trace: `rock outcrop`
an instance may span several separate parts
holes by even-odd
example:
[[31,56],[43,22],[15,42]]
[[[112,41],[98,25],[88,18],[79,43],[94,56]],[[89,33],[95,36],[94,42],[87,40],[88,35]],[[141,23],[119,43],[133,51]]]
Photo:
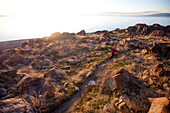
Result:
[[163,57],[168,59],[169,57],[170,59],[169,54],[170,56],[170,50],[169,52],[170,48],[170,45],[167,43],[155,43],[151,44],[145,47],[146,50],[147,48],[147,52],[150,53],[155,54],[157,56]]
[[167,36],[169,36],[169,26],[167,26],[165,27],[158,24],[154,24],[149,26],[145,24],[136,24],[136,25],[128,27],[127,29],[120,29],[118,28],[113,31],[121,33],[127,33],[141,35],[157,36],[158,36],[162,37],[166,35]]

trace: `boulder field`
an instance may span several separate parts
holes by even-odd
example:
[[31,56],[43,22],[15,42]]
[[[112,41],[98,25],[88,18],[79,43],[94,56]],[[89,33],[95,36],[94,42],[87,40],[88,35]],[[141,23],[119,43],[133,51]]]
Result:
[[[9,113],[22,113],[26,112],[31,113],[49,113],[58,111],[76,113],[88,113],[92,112],[111,113],[168,113],[170,108],[169,102],[170,96],[170,26],[162,26],[158,24],[149,25],[143,24],[137,24],[126,29],[120,29],[118,28],[112,31],[97,31],[93,33],[88,33],[84,30],[77,33],[62,33],[56,32],[47,37],[22,41],[16,46],[4,47],[0,48],[0,112]],[[111,58],[110,48],[115,48],[117,51],[112,59]],[[78,99],[75,102],[74,99]]]

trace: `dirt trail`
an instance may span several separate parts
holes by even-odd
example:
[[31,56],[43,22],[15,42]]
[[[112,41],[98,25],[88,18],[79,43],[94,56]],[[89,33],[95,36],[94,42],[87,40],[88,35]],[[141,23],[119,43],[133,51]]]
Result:
[[126,51],[125,51],[121,53],[114,56],[111,60],[109,59],[107,59],[101,63],[101,64],[96,67],[96,71],[95,69],[92,74],[88,76],[84,82],[81,86],[79,91],[74,94],[67,100],[56,108],[52,113],[68,113],[72,111],[81,99],[85,93],[87,89],[87,87],[86,87],[89,81],[94,79],[97,74],[98,74],[99,70],[103,69],[102,68],[102,65],[105,64],[106,64],[112,61],[112,59],[117,58],[120,56],[125,54],[133,50],[128,50]]

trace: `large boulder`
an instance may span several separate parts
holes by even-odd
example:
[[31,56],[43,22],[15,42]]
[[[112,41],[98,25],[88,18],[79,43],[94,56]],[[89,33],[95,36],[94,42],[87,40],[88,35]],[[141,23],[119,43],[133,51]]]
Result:
[[137,28],[135,26],[131,26],[127,28],[126,31],[126,32],[131,33],[135,33],[135,32]]
[[85,30],[81,30],[81,31],[77,33],[77,35],[81,35],[85,36],[86,34]]
[[13,78],[17,76],[17,70],[13,69],[14,70],[10,70],[2,71],[0,74],[0,78],[5,79]]
[[133,82],[133,78],[129,72],[122,68],[122,69],[117,70],[113,76],[105,79],[103,83],[104,88],[105,87],[108,87],[112,89],[113,90],[118,89],[116,88],[121,89],[129,85],[128,84],[128,83]]
[[32,49],[21,49],[20,52],[20,54],[31,54],[32,53]]
[[0,55],[0,62],[2,62],[10,57],[9,55]]
[[50,62],[46,59],[42,60],[35,60],[31,62],[31,66],[35,69],[41,69],[45,68],[50,65]]
[[31,58],[25,57],[19,54],[17,54],[12,56],[4,62],[7,64],[13,66],[15,66],[19,64],[27,65],[33,60]]
[[170,109],[170,103],[168,98],[166,97],[162,97],[158,98],[148,98],[149,102],[150,100],[151,106],[148,112],[149,113],[169,113],[170,111],[169,107]]
[[55,69],[51,69],[51,70],[45,73],[44,76],[45,78],[49,78],[47,77],[52,78],[59,79],[63,79],[67,78],[66,74]]
[[34,113],[34,111],[31,105],[25,100],[21,98],[9,98],[11,99],[1,100],[0,101],[0,112],[3,113]]
[[32,77],[25,75],[17,84],[16,86],[19,93],[22,89],[25,89],[23,88],[28,86],[27,85],[34,79]]
[[56,33],[52,33],[50,37],[52,38],[56,38],[60,36],[62,34],[59,32],[54,32]]
[[21,48],[25,48],[29,43],[28,42],[24,42],[23,44],[22,42]]
[[169,25],[165,27],[165,32],[170,33],[170,25]]
[[6,89],[2,88],[0,88],[0,98],[6,95],[7,92]]
[[148,53],[152,53],[156,55],[157,56],[161,56],[168,59],[169,58],[170,58],[169,56],[170,54],[169,48],[170,50],[170,45],[167,43],[154,43],[152,44],[151,44],[145,47],[145,50],[146,48]]
[[137,33],[144,35],[146,35],[149,31],[148,26],[145,24],[136,24],[135,27],[137,27],[136,33],[139,34]]
[[42,78],[33,78],[28,76],[24,76],[26,77],[23,77],[17,85],[16,85],[18,93],[24,98],[28,101],[30,102],[30,95],[35,96],[45,95],[47,93],[52,93],[53,91],[53,86],[49,84],[49,83],[46,79]]
[[74,65],[78,63],[78,61],[76,59],[72,58],[68,58],[67,61],[68,63]]

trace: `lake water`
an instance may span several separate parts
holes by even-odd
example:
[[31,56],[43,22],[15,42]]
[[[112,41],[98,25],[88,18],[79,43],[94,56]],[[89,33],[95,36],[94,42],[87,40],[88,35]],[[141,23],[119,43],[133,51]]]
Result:
[[21,39],[36,38],[40,38],[45,36],[49,36],[51,33],[56,32],[72,32],[76,33],[83,29],[87,32],[93,32],[99,30],[113,30],[117,28],[127,28],[128,26],[132,26],[138,23],[145,23],[149,25],[151,25],[155,23],[158,23],[165,26],[170,24],[170,17],[139,17],[111,16],[61,16],[56,18],[48,17],[43,17],[39,18],[33,17],[0,17],[0,41],[15,40]]

